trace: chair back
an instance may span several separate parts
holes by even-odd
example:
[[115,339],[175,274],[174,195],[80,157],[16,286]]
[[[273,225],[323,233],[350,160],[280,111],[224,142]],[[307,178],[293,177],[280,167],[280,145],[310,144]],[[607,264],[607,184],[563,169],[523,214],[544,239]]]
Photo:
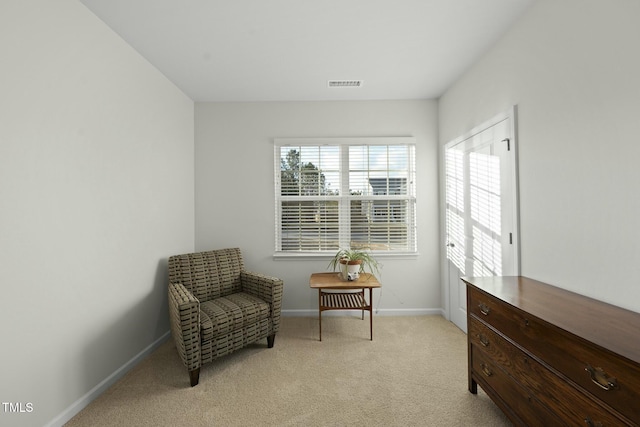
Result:
[[241,290],[240,272],[245,268],[240,248],[229,248],[195,253],[171,256],[168,261],[169,283],[182,283],[201,303],[215,298],[223,297]]

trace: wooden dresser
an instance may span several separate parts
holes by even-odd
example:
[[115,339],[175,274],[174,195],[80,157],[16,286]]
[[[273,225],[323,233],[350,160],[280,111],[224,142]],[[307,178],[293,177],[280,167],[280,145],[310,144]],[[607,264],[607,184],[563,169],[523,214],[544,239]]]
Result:
[[516,425],[531,426],[573,425],[578,426],[601,426],[640,425],[640,314],[617,307],[524,277],[464,277],[467,287],[469,391],[475,394],[479,385]]

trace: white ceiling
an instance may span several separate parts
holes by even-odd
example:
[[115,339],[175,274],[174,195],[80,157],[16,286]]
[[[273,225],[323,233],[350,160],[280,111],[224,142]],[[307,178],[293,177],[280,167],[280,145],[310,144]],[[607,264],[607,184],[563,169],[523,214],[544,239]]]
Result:
[[[143,56],[195,101],[257,101],[423,99],[437,98],[506,31],[534,0],[80,0]],[[328,88],[328,80],[357,80],[364,82],[361,88]]]

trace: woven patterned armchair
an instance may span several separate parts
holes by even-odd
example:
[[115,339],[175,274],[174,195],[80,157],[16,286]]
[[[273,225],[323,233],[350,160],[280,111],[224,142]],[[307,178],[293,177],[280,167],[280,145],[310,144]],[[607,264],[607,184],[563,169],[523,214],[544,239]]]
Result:
[[168,260],[169,280],[168,295],[171,332],[181,359],[188,370],[192,387],[198,384],[201,365],[262,339],[267,339],[268,349],[273,347],[276,333],[279,329],[283,288],[283,280],[246,271],[240,249],[232,248],[172,256]]

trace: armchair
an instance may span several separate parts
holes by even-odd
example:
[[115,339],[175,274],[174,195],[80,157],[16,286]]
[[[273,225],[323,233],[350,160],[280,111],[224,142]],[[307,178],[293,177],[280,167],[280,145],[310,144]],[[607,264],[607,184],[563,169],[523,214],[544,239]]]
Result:
[[168,260],[169,279],[168,294],[171,332],[178,352],[189,373],[191,387],[198,385],[201,365],[233,352],[266,337],[268,349],[273,347],[276,333],[279,329],[283,288],[283,280],[256,273],[245,271],[242,255],[239,248],[232,248],[172,256]]

